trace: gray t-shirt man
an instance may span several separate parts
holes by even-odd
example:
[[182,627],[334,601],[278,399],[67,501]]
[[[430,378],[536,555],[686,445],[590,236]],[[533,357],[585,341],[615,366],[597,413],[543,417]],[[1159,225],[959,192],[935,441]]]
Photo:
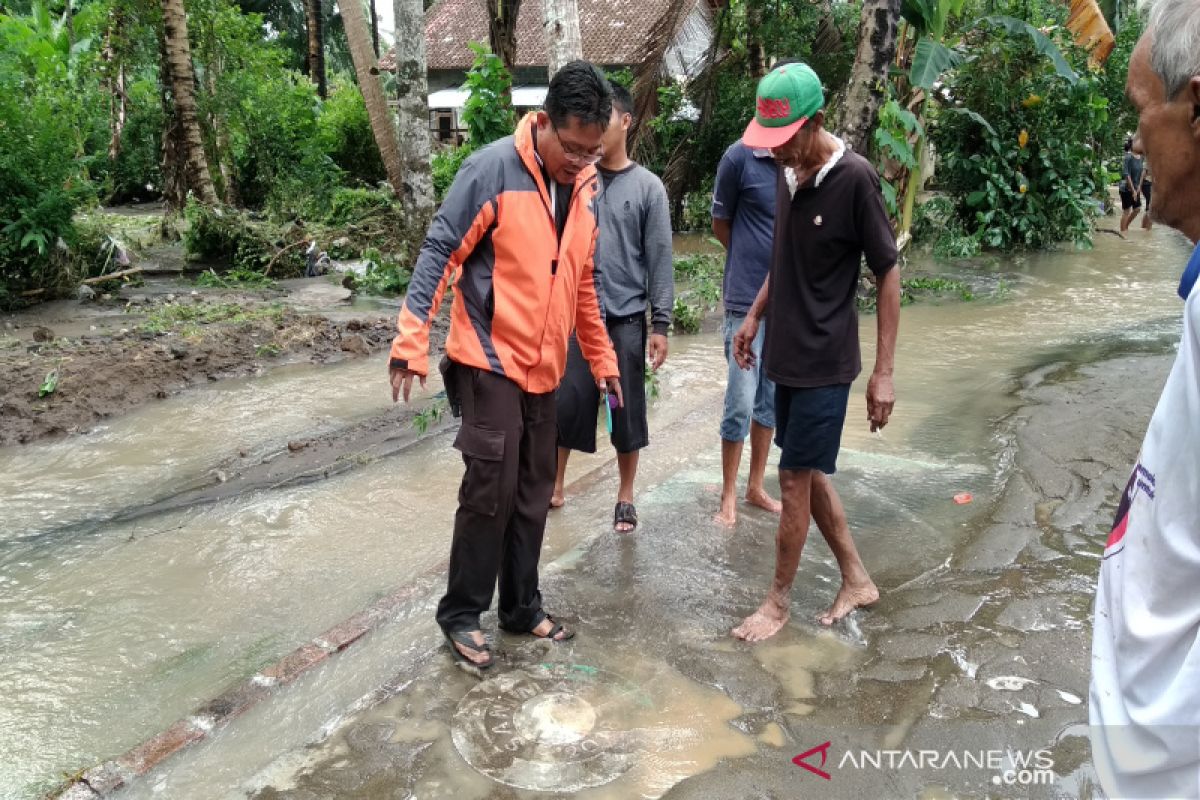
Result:
[[674,295],[671,228],[666,191],[660,179],[641,165],[633,164],[617,172],[599,168],[601,190],[595,201],[599,228],[594,261],[601,276],[601,286],[605,315],[609,317],[625,317],[651,310],[652,332],[665,335],[670,327]]

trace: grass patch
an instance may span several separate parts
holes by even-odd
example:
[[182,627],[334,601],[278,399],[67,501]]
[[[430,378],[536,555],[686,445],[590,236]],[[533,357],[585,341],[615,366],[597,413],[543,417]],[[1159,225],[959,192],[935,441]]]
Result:
[[277,286],[276,282],[261,272],[243,267],[236,267],[223,273],[219,274],[211,268],[200,274],[196,279],[196,284],[203,287],[212,288],[239,289],[244,288],[273,288]]
[[[956,296],[961,300],[969,302],[975,300],[976,296],[969,286],[961,281],[939,277],[926,276],[901,279],[901,306],[913,305],[919,299],[930,297]],[[864,291],[860,291],[856,298],[857,306],[860,312],[873,313],[877,311],[877,290],[875,285]]]
[[193,335],[199,332],[201,326],[219,323],[240,324],[264,321],[283,322],[283,306],[279,304],[250,308],[246,308],[236,303],[221,303],[213,304],[201,303],[186,305],[175,303],[168,303],[158,308],[148,316],[139,328],[141,332],[158,335],[178,330],[186,335]]

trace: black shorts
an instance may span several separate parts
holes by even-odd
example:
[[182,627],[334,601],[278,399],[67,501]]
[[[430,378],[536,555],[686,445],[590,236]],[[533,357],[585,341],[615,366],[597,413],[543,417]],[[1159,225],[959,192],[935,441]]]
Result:
[[1123,210],[1140,209],[1142,204],[1140,197],[1136,198],[1131,190],[1130,191],[1123,182],[1119,190]]
[[810,388],[797,388],[776,384],[776,432],[775,441],[782,451],[778,468],[795,471],[812,469],[831,475],[836,472],[836,463],[848,402],[850,383]]
[[[607,322],[608,331],[617,357],[624,407],[612,409],[613,427],[611,442],[618,453],[630,453],[646,447],[649,443],[644,375],[646,359],[647,324],[644,313],[621,318],[610,318]],[[600,394],[588,364],[582,354],[576,338],[573,334],[570,339],[565,374],[556,394],[558,447],[592,453],[596,452],[596,434],[601,415]]]

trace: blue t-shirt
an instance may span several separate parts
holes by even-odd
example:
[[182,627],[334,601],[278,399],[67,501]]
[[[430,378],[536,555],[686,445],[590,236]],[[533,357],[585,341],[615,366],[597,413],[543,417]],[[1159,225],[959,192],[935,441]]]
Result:
[[724,303],[726,310],[744,313],[750,309],[769,272],[772,253],[778,167],[770,155],[760,156],[737,141],[723,155],[717,171],[712,208],[712,217],[732,221],[730,245],[726,258],[723,292]]

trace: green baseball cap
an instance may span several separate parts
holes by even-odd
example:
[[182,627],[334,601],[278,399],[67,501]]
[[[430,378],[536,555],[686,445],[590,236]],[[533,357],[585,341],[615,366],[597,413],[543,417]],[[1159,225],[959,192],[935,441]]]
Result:
[[819,77],[808,65],[801,63],[790,63],[775,68],[759,81],[756,94],[756,116],[748,125],[742,138],[742,143],[749,147],[770,149],[782,146],[815,114],[824,107],[824,95]]

